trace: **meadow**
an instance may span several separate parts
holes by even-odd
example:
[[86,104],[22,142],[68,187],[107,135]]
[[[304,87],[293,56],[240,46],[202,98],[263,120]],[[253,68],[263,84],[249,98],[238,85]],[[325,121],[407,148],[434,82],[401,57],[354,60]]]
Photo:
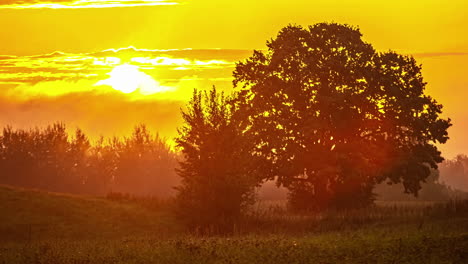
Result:
[[321,214],[297,215],[286,212],[280,204],[265,203],[254,208],[249,217],[231,234],[220,235],[190,232],[174,219],[166,203],[112,196],[100,198],[35,191],[1,186],[0,194],[0,264],[25,263],[468,263],[468,202],[463,201],[443,203],[378,203],[371,208],[341,212],[329,212]]

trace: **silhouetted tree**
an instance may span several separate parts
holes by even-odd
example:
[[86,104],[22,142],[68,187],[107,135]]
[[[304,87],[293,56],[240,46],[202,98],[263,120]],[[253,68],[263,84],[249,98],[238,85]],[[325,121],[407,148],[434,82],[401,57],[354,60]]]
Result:
[[208,92],[195,90],[186,110],[182,112],[184,124],[178,131],[179,135],[176,141],[183,155],[178,173],[182,180],[181,184],[178,188],[177,200],[178,212],[187,222],[190,227],[208,228],[212,227],[219,231],[230,231],[241,215],[243,208],[253,201],[254,188],[259,182],[255,169],[252,167],[253,161],[251,154],[251,141],[242,133],[245,129],[245,122],[238,116],[237,105],[220,93],[214,88]]
[[276,38],[267,43],[268,51],[255,51],[250,58],[237,64],[234,74],[234,86],[241,87],[239,100],[245,104],[244,108],[251,122],[250,134],[254,137],[258,155],[270,162],[271,166],[267,178],[277,177],[277,183],[290,189],[290,204],[295,209],[321,210],[330,207],[342,208],[367,205],[373,201],[372,189],[375,184],[387,180],[395,183],[402,182],[406,192],[417,195],[421,182],[430,175],[430,168],[437,168],[437,164],[443,160],[434,143],[445,143],[448,139],[447,128],[451,125],[450,120],[440,119],[442,106],[424,92],[425,84],[421,72],[421,68],[412,57],[390,52],[376,52],[370,44],[363,41],[359,29],[346,25],[331,23],[321,23],[305,28],[298,26],[288,26],[282,29]]
[[24,176],[27,175],[31,175],[38,170],[36,170],[35,154],[36,154],[38,148],[34,145],[34,141],[38,140],[38,130],[24,131],[16,131],[11,127],[7,127],[3,129],[0,139],[0,181],[4,184],[26,186],[24,187],[34,186],[36,179],[29,179]]
[[115,155],[115,169],[113,179],[112,190],[117,192],[144,194],[147,195],[157,193],[161,196],[169,196],[174,186],[178,184],[175,169],[177,166],[176,155],[159,135],[154,135],[149,132],[145,125],[137,125],[134,129],[131,137],[126,138],[122,141],[115,139],[112,145]]

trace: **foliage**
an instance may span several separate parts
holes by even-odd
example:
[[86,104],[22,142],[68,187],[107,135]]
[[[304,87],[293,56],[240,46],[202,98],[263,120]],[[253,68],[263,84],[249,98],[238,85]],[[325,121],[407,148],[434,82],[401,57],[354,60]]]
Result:
[[363,41],[359,29],[347,25],[320,23],[306,28],[291,25],[282,29],[276,38],[267,43],[267,51],[255,51],[249,59],[238,63],[234,72],[234,86],[241,87],[239,99],[251,124],[249,131],[257,147],[256,154],[271,165],[265,178],[272,179],[277,176],[277,183],[290,189],[291,208],[299,210],[322,210],[329,207],[342,208],[367,205],[373,201],[372,191],[374,184],[387,180],[395,183],[402,182],[406,192],[417,195],[422,181],[430,175],[430,168],[436,169],[443,158],[434,143],[444,143],[448,140],[447,131],[451,121],[440,118],[442,106],[424,92],[425,84],[421,72],[421,68],[412,57],[390,52],[376,52],[371,45]]
[[243,264],[264,262],[273,264],[292,263],[322,263],[327,264],[338,263],[359,264],[364,263],[387,264],[399,263],[407,264],[446,263],[465,264],[467,255],[468,237],[461,233],[444,236],[432,231],[428,236],[414,231],[406,233],[400,231],[396,235],[387,229],[383,232],[377,230],[373,233],[366,232],[338,233],[315,236],[253,236],[229,238],[215,237],[199,239],[188,236],[171,239],[137,238],[114,240],[109,241],[102,239],[88,241],[58,240],[51,240],[33,243],[28,246],[17,244],[0,245],[0,250],[6,252],[0,255],[0,260],[10,264],[49,263],[66,264],[83,263],[116,264],[139,263],[182,264],[188,263],[199,264],[227,264],[232,263]]
[[46,189],[56,191],[63,191],[76,192],[81,185],[80,178],[76,176],[78,167],[86,166],[83,162],[83,155],[89,148],[89,140],[78,130],[76,133],[77,137],[71,140],[69,140],[65,125],[57,123],[42,130],[34,129],[29,131],[21,130],[14,130],[10,127],[6,127],[0,137],[0,166],[2,173],[0,176],[2,183],[27,187]]
[[258,183],[250,152],[251,148],[250,141],[243,133],[245,129],[243,122],[239,122],[237,105],[220,93],[214,87],[208,92],[195,90],[186,110],[182,112],[184,124],[178,131],[179,137],[175,140],[183,155],[178,174],[182,179],[181,186],[177,187],[178,214],[185,219],[190,227],[203,229],[214,228],[222,232],[230,230],[241,215],[242,210],[252,202],[254,188]]
[[125,138],[121,141],[116,140],[112,143],[114,158],[117,165],[114,170],[112,186],[112,191],[131,193],[138,189],[138,193],[147,195],[152,194],[157,194],[161,196],[169,196],[172,192],[172,187],[176,186],[178,182],[175,176],[175,169],[177,165],[176,155],[170,149],[163,139],[156,135],[152,135],[143,124],[135,127],[131,137]]
[[176,156],[165,142],[158,135],[154,136],[142,125],[136,126],[131,137],[120,139],[105,140],[102,138],[93,144],[81,130],[77,129],[73,137],[70,137],[64,124],[57,123],[49,126],[44,129],[16,130],[7,126],[0,135],[0,184],[5,184],[60,192],[96,194],[103,195],[111,190],[121,192],[150,195],[168,196],[177,182],[174,170],[177,165]]

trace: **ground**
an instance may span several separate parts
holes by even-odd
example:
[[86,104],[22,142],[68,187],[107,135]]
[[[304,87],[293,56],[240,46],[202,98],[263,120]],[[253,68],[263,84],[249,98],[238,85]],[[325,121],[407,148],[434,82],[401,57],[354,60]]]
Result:
[[468,212],[466,203],[457,203],[434,205],[382,205],[359,211],[334,213],[318,216],[304,216],[277,214],[272,211],[256,215],[250,224],[229,235],[217,235],[203,236],[187,232],[171,215],[170,210],[163,208],[150,208],[134,201],[120,201],[98,198],[59,194],[5,187],[0,187],[0,264],[29,263],[244,263],[440,263],[468,263]]

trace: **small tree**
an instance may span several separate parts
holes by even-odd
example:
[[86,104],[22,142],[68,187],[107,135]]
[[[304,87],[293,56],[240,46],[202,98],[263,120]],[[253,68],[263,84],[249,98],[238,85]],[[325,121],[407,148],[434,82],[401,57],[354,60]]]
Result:
[[245,123],[240,121],[238,109],[236,104],[214,88],[208,92],[195,90],[186,110],[181,112],[185,123],[178,131],[179,135],[176,139],[177,146],[181,149],[184,158],[180,163],[180,168],[177,172],[182,179],[181,184],[178,188],[177,201],[179,215],[185,219],[191,228],[214,228],[218,231],[229,231],[241,215],[243,208],[253,201],[253,194],[254,188],[258,183],[258,179],[252,166],[253,162],[250,152],[251,141],[243,134]]
[[363,206],[373,202],[372,189],[375,184],[387,180],[395,183],[402,182],[406,192],[417,195],[421,183],[443,159],[434,143],[444,143],[448,140],[447,131],[451,121],[440,118],[442,106],[424,92],[425,84],[421,72],[421,68],[412,57],[391,52],[377,53],[371,45],[363,41],[359,29],[346,25],[322,23],[305,28],[298,26],[288,26],[281,30],[276,39],[267,42],[267,52],[257,51],[246,61],[238,63],[234,72],[234,85],[243,88],[240,93],[246,105],[248,120],[252,122],[249,131],[254,139],[258,154],[271,164],[271,174],[264,176],[270,178],[277,176],[278,184],[285,186],[291,190],[290,201],[293,208],[320,210],[330,207],[341,207]]

